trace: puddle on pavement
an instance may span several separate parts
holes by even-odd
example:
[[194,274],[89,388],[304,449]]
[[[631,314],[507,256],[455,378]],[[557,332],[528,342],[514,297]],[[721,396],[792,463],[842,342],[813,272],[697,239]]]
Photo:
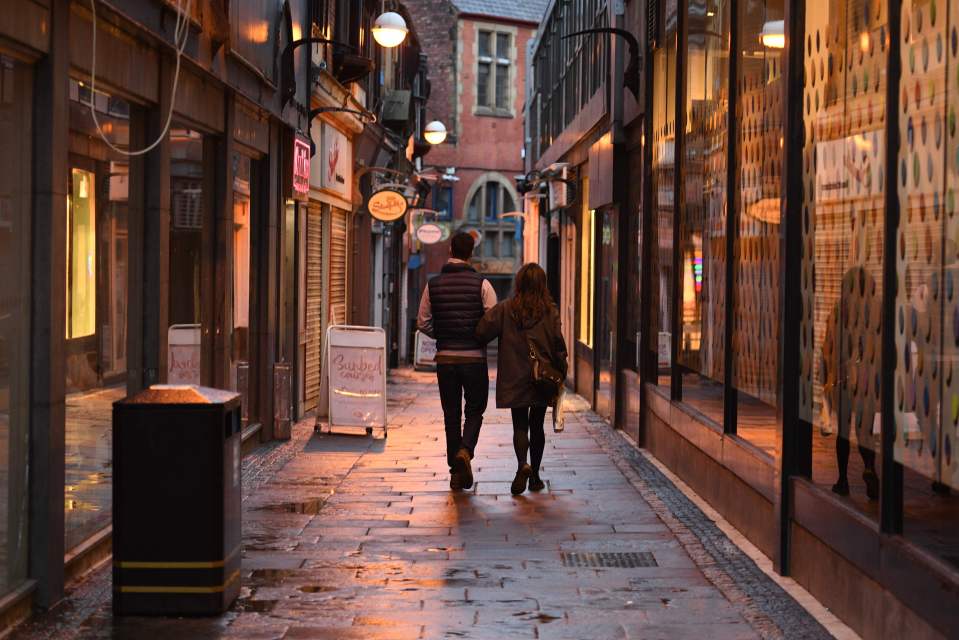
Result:
[[301,570],[295,569],[254,569],[251,574],[251,579],[256,582],[259,586],[280,586],[283,581],[289,577],[302,574]]
[[542,612],[538,613],[523,611],[512,614],[515,617],[522,617],[525,619],[532,621],[537,621],[544,624],[553,622],[562,619],[561,617],[555,616]]
[[236,608],[244,612],[267,613],[271,612],[277,604],[278,600],[237,600]]
[[256,508],[257,511],[270,511],[280,513],[287,513],[309,515],[317,515],[325,502],[325,498],[313,498],[302,501],[283,503],[268,505]]
[[332,586],[324,585],[305,585],[298,587],[298,590],[304,593],[321,593],[337,591],[340,589]]

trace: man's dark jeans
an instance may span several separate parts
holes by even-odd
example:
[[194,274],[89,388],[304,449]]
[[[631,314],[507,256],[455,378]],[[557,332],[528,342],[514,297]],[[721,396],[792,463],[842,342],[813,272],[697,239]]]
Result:
[[[455,456],[461,448],[466,448],[472,458],[477,443],[489,395],[489,380],[487,363],[445,364],[437,364],[437,376],[441,402],[444,415],[448,463],[452,469]],[[462,405],[465,396],[465,420],[461,429],[461,421],[464,411]]]

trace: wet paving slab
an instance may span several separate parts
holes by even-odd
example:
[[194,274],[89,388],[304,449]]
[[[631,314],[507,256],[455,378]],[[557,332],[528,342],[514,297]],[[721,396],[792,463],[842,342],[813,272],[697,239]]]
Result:
[[548,433],[543,470],[547,490],[515,497],[508,490],[515,468],[508,411],[489,409],[474,463],[476,482],[471,491],[449,492],[442,422],[434,376],[403,370],[391,374],[390,429],[388,439],[313,433],[312,420],[297,424],[291,442],[270,445],[244,462],[244,542],[241,596],[227,614],[209,618],[116,618],[111,613],[109,569],[94,571],[73,587],[64,603],[27,623],[11,636],[19,640],[46,638],[249,638],[254,639],[349,638],[625,638],[670,639],[825,638],[829,635],[785,593],[763,588],[781,598],[772,608],[789,614],[777,619],[751,600],[748,588],[730,593],[717,578],[715,557],[692,554],[677,534],[665,485],[653,492],[622,467],[628,455],[609,443],[617,436],[576,397],[563,434]]

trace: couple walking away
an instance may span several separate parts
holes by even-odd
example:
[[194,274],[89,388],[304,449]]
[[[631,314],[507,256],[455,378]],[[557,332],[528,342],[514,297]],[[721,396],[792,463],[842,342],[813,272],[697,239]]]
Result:
[[515,276],[512,297],[498,304],[492,285],[468,264],[474,247],[474,238],[466,233],[456,233],[451,240],[450,257],[440,274],[430,280],[421,300],[417,321],[418,329],[437,341],[437,378],[444,419],[451,490],[471,489],[473,482],[472,465],[489,393],[486,344],[499,337],[496,397],[496,406],[512,410],[513,444],[519,466],[510,491],[517,496],[526,490],[539,491],[546,487],[539,473],[545,446],[544,424],[547,407],[554,405],[567,371],[567,349],[561,333],[558,310],[548,291],[545,271],[534,263],[524,265]]

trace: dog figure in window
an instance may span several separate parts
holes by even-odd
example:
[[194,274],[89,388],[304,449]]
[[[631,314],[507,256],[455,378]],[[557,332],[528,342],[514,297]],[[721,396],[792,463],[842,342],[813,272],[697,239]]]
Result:
[[[823,394],[827,424],[838,423],[836,450],[838,477],[831,491],[844,496],[849,495],[848,466],[851,449],[850,437],[854,426],[858,450],[864,465],[863,477],[868,498],[872,500],[878,499],[879,483],[876,468],[876,446],[878,442],[879,381],[881,358],[880,320],[881,310],[881,289],[875,279],[859,265],[846,271],[842,279],[840,297],[827,319],[821,354],[821,368],[823,383]],[[824,425],[823,435],[831,432]]]

